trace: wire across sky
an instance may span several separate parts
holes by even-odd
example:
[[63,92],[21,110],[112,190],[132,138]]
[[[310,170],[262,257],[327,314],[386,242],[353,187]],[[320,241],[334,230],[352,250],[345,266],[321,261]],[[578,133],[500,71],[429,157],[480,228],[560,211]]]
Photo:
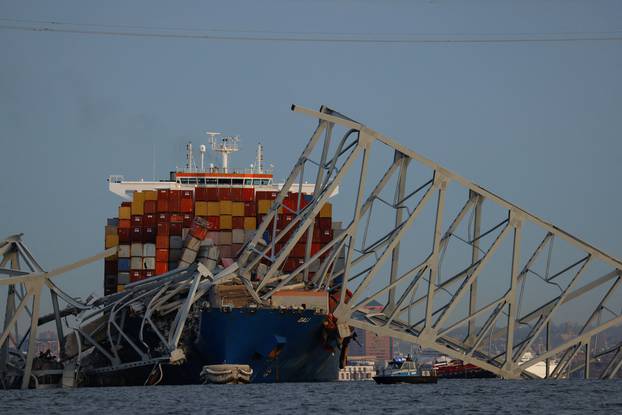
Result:
[[470,44],[523,43],[582,42],[603,42],[622,41],[622,31],[588,32],[524,33],[453,33],[447,34],[413,33],[408,34],[392,33],[347,33],[325,32],[288,32],[229,29],[191,29],[166,27],[108,24],[95,24],[89,23],[0,18],[0,28],[5,30],[50,33],[61,33],[92,36],[106,36],[152,38],[187,39],[220,41],[315,43],[387,44]]

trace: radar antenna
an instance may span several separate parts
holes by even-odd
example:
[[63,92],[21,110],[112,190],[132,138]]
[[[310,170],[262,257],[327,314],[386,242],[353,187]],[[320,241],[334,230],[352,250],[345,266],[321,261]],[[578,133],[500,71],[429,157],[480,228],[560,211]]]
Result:
[[239,136],[227,136],[223,137],[219,143],[215,137],[221,134],[220,133],[214,132],[206,132],[206,134],[210,136],[209,141],[211,145],[212,151],[216,152],[220,152],[222,156],[222,170],[224,173],[228,173],[229,158],[229,154],[239,151],[239,147],[238,144],[239,140]]

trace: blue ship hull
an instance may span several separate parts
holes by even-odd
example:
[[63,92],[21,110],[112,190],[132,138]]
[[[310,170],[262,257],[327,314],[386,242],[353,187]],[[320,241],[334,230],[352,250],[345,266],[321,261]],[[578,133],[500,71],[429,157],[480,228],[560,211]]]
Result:
[[199,331],[195,347],[204,365],[215,364],[249,364],[253,370],[252,383],[333,381],[337,379],[339,367],[339,352],[336,339],[328,337],[323,327],[326,314],[317,314],[311,310],[296,311],[269,309],[234,308],[229,311],[217,309],[208,309],[201,312]]

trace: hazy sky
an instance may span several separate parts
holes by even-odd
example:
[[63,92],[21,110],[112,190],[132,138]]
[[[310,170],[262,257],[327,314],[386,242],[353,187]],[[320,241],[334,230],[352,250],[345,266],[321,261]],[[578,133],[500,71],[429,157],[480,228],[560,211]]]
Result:
[[[1,168],[0,235],[25,232],[25,241],[48,270],[101,251],[105,218],[115,215],[119,199],[107,191],[107,175],[122,174],[127,178],[152,177],[153,147],[156,152],[156,175],[164,178],[175,165],[183,166],[185,141],[205,142],[204,130],[214,130],[241,136],[244,149],[233,158],[236,165],[250,164],[258,139],[264,143],[267,161],[276,165],[278,178],[286,175],[307,139],[313,124],[306,118],[288,111],[292,103],[316,108],[324,103],[390,136],[616,256],[622,257],[620,170],[622,118],[622,41],[478,44],[348,44],[191,40],[0,30],[0,164]],[[59,21],[74,23],[252,31],[391,34],[499,34],[621,31],[622,5],[619,1],[237,1],[216,2],[96,1],[19,1],[0,1],[0,18]],[[74,293],[102,292],[102,267],[99,263],[66,280]]]

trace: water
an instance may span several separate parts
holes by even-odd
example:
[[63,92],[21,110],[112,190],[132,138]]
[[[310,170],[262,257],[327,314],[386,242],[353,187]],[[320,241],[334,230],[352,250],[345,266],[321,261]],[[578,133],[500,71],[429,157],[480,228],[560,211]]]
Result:
[[593,413],[622,414],[622,381],[507,381],[487,379],[483,380],[441,380],[435,385],[377,385],[373,382],[224,385],[94,388],[70,390],[57,390],[0,391],[0,414],[70,414],[162,414],[185,413],[221,414],[264,413],[305,414],[309,413],[328,414],[356,413],[377,414],[429,414],[442,415],[456,413],[501,414],[511,413],[532,414],[578,414]]

